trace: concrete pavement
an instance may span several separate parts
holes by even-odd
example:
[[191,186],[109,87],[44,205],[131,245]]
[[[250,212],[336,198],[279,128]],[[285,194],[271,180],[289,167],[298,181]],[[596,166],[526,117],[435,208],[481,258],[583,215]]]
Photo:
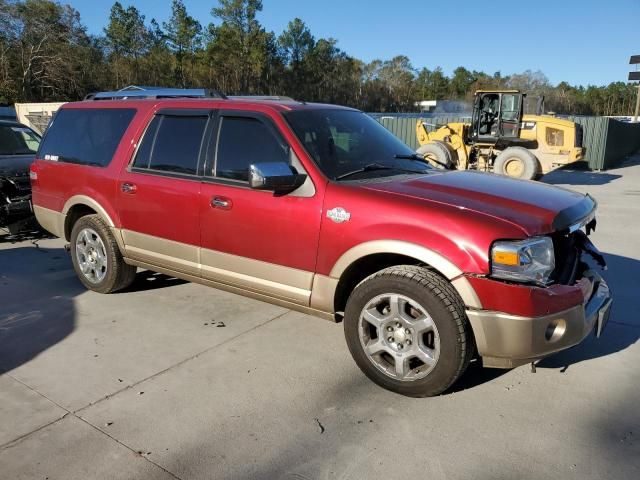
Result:
[[540,362],[534,375],[528,366],[509,371],[483,370],[473,364],[452,392],[432,399],[410,399],[382,390],[362,375],[348,355],[341,326],[224,292],[142,271],[129,291],[110,296],[85,291],[75,277],[62,241],[54,239],[11,241],[0,236],[0,373],[0,475],[0,479],[211,479],[234,478],[319,480],[330,479],[420,478],[441,479],[640,478],[640,314],[640,156],[621,168],[601,173],[560,171],[546,176],[544,181],[591,193],[599,202],[598,229],[591,239],[605,253],[610,266],[606,276],[615,294],[614,311],[604,336]]

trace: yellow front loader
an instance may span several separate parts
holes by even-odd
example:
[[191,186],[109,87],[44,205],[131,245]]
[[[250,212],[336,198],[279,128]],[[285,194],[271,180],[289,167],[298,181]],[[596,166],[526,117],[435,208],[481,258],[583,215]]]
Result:
[[[583,128],[574,122],[546,115],[523,115],[523,102],[525,94],[515,90],[479,91],[475,93],[473,113],[471,123],[451,123],[444,125],[435,125],[421,119],[416,124],[417,139],[420,145],[417,152],[437,168],[458,169],[471,169],[488,171],[523,179],[534,179],[559,167],[583,159],[584,153],[582,146]],[[437,128],[430,132],[428,126]]]

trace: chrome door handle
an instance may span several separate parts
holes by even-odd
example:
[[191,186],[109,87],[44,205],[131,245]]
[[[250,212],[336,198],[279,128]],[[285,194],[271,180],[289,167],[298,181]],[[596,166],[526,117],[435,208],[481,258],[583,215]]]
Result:
[[225,197],[216,196],[211,199],[210,205],[214,208],[218,208],[227,210],[231,208],[232,207],[232,203],[230,199],[225,198]]
[[121,191],[124,193],[133,194],[137,191],[137,187],[135,184],[129,183],[122,183],[121,186]]

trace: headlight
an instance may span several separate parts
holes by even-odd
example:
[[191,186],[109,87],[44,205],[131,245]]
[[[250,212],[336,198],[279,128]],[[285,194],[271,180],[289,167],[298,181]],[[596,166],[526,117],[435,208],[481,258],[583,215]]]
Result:
[[549,283],[549,278],[555,267],[555,259],[552,239],[548,237],[534,237],[520,241],[498,241],[493,244],[491,251],[491,265],[493,277],[521,282],[534,282],[543,285]]

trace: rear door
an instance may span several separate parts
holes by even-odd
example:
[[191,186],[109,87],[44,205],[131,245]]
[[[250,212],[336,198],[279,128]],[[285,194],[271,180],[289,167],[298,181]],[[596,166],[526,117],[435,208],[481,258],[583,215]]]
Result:
[[286,162],[291,164],[301,173],[305,173],[295,153],[270,117],[265,114],[233,111],[221,111],[212,136],[210,163],[205,172],[205,181],[201,188],[200,204],[201,220],[201,257],[203,278],[274,296],[303,305],[309,303],[317,252],[323,199],[309,179],[305,185],[291,194],[276,196],[273,192],[253,190],[248,185],[249,164],[268,162]]
[[168,268],[196,276],[200,275],[199,252],[200,229],[198,206],[201,182],[199,176],[203,155],[203,140],[210,116],[207,110],[174,109],[158,111],[151,120],[139,144],[133,159],[121,175],[117,186],[118,204],[126,253],[128,257],[155,266]]

